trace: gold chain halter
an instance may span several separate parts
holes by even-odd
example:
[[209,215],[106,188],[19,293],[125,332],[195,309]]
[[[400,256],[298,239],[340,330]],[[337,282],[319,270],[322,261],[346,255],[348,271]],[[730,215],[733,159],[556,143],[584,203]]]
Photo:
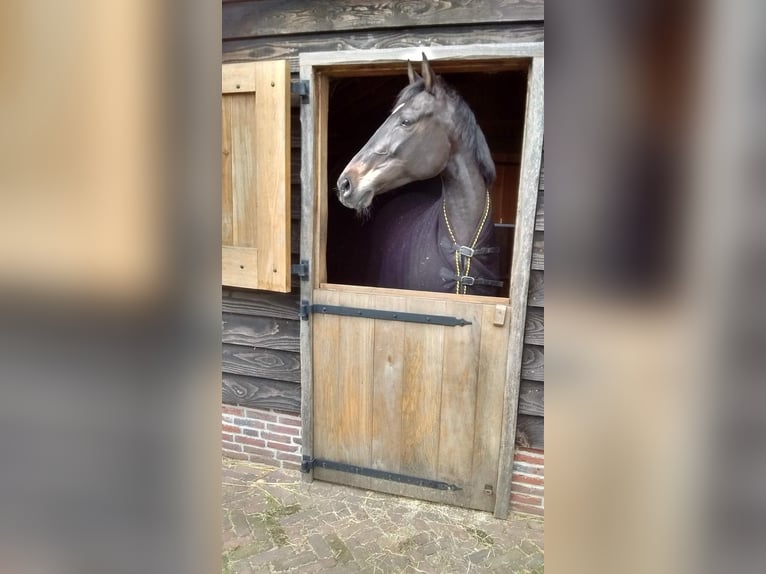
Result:
[[[471,264],[471,257],[467,257],[467,262],[465,268],[465,272],[461,274],[461,263],[460,265],[461,256],[458,249],[455,249],[455,256],[456,284],[456,294],[461,294],[461,286],[462,288],[462,294],[467,294],[468,285],[461,285],[461,277],[469,275]],[[480,223],[470,246],[472,250],[475,248],[490,211],[490,195],[487,189],[486,194],[485,209]],[[447,215],[446,204],[446,200],[443,199],[443,212],[448,232],[453,243],[457,248],[458,244]]]

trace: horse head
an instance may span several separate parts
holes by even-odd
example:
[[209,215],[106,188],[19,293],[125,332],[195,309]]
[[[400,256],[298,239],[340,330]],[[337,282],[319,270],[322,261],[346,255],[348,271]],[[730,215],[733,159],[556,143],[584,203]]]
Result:
[[424,180],[435,176],[443,171],[451,156],[455,139],[453,132],[451,102],[441,78],[435,75],[423,53],[421,73],[417,73],[408,61],[409,84],[401,91],[391,113],[369,140],[350,161],[337,181],[338,198],[343,205],[351,209],[362,210],[368,208],[376,195],[398,188],[410,182]]

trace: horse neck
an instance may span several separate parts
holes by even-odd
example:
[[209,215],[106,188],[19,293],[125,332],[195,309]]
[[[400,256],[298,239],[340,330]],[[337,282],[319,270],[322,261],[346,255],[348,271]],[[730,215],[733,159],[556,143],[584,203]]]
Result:
[[458,152],[453,155],[441,175],[443,188],[443,195],[447,216],[457,242],[462,245],[470,244],[484,216],[486,196],[486,186],[477,164],[472,154]]

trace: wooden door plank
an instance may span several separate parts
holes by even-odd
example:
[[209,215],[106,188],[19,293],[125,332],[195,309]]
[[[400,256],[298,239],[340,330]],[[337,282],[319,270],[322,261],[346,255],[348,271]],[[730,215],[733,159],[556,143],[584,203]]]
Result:
[[[403,385],[405,324],[401,322],[380,320],[376,320],[374,328],[373,372],[373,419],[371,453],[371,466],[378,469],[401,473],[402,425],[402,395]],[[406,299],[402,297],[381,297],[375,298],[375,309],[397,311],[406,309]]]
[[[405,354],[402,411],[402,473],[427,478],[436,477],[439,434],[440,434],[439,421],[444,333],[445,327],[431,325],[407,323],[405,329],[404,354]],[[446,314],[446,305],[444,301],[421,299],[409,299],[407,305],[407,312],[417,313]]]
[[438,464],[438,476],[440,480],[456,484],[464,489],[460,494],[467,499],[471,498],[474,485],[471,483],[477,382],[479,372],[480,346],[482,327],[482,306],[474,304],[450,302],[446,307],[446,313],[470,321],[470,325],[444,329],[443,367],[441,390],[440,434]]
[[[471,507],[493,511],[496,502],[498,461],[500,446],[500,438],[503,420],[503,396],[506,372],[506,358],[508,354],[508,340],[509,324],[508,320],[502,326],[494,325],[493,320],[495,307],[487,304],[483,309],[478,382],[474,424],[475,428],[473,446],[472,475],[475,488],[472,495]],[[487,493],[484,489],[487,484],[492,488],[492,493]]]
[[[341,317],[338,345],[334,352],[338,354],[338,391],[337,415],[334,422],[336,426],[339,452],[338,461],[365,467],[370,467],[370,451],[372,439],[372,413],[373,381],[372,377],[374,320],[352,317]],[[339,295],[339,305],[368,308],[373,304],[372,296],[348,293]],[[350,475],[344,478],[344,483],[354,486],[365,488],[369,487],[369,478],[355,475]]]
[[[340,399],[338,392],[338,355],[337,350],[340,338],[340,316],[318,314],[311,316],[314,331],[320,336],[313,336],[313,416],[313,457],[337,461],[340,451],[339,446],[338,429],[334,419],[334,414]],[[318,303],[338,305],[339,293],[316,291],[313,300]],[[315,474],[321,470],[316,468]]]
[[232,171],[231,150],[232,146],[231,135],[231,99],[227,96],[222,96],[222,180],[221,184],[222,194],[222,245],[233,245],[233,214],[232,191]]

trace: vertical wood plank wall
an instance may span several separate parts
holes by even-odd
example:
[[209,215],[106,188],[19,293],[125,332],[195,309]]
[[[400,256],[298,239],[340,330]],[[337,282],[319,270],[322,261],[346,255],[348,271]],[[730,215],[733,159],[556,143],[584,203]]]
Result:
[[[303,52],[429,45],[456,45],[543,41],[543,2],[524,0],[511,5],[500,0],[447,1],[417,14],[392,13],[383,24],[372,17],[373,11],[351,10],[328,0],[302,2],[291,0],[292,9],[286,22],[283,2],[263,1],[223,2],[223,62],[286,59],[290,62],[293,80],[297,79],[299,53]],[[285,294],[231,289],[223,289],[223,336],[222,399],[224,403],[300,414],[299,281],[294,276],[292,293]],[[531,270],[516,438],[516,444],[542,449],[544,444],[543,422],[544,406],[544,177],[541,169]],[[301,203],[300,174],[300,101],[293,95],[291,111],[291,242],[293,263],[298,261]],[[376,408],[397,408],[396,400],[390,404],[376,404]],[[337,29],[336,22],[344,22],[344,29]],[[376,457],[386,457],[381,451]]]

